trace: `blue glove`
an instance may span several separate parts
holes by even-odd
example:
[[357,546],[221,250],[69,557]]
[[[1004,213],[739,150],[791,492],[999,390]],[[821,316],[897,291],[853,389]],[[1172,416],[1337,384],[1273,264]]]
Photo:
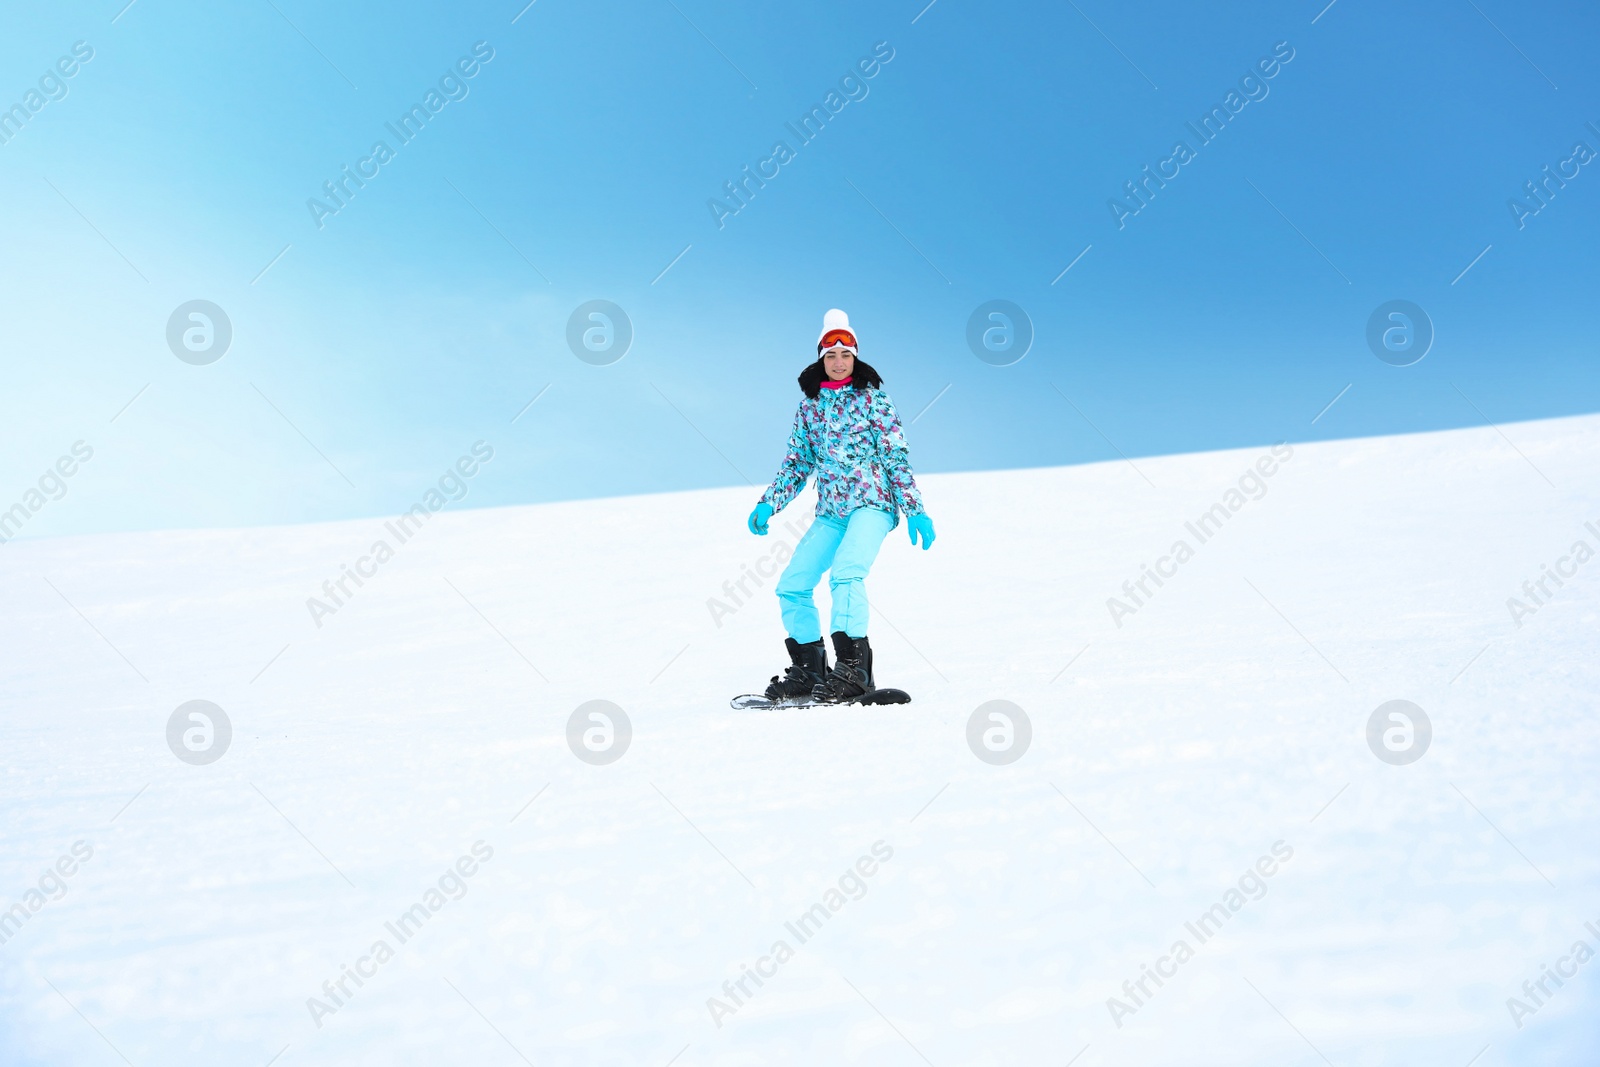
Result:
[[767,523],[773,513],[773,509],[767,503],[758,503],[748,518],[747,525],[751,533],[764,537],[768,532]]
[[930,548],[935,539],[934,527],[930,517],[924,513],[907,515],[908,532],[912,544],[916,545],[920,536],[923,550]]

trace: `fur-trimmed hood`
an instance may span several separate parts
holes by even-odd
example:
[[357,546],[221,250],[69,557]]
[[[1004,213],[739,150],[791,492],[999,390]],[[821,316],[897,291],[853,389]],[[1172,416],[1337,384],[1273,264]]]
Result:
[[[822,382],[828,378],[821,357],[806,366],[797,378],[801,389],[808,398],[815,399],[819,396]],[[881,388],[883,383],[880,374],[857,356],[852,375],[851,389],[863,390]]]

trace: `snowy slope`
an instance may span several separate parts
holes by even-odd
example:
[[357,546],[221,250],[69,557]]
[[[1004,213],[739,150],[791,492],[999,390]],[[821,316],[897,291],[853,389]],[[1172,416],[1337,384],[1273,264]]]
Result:
[[[1506,1002],[1583,940],[1600,949],[1596,698],[1600,561],[1586,561],[1519,621],[1505,603],[1583,540],[1600,549],[1600,416],[1298,447],[1226,506],[1267,448],[1086,466],[922,478],[940,540],[926,555],[895,531],[871,580],[880,681],[914,693],[909,707],[736,714],[725,705],[781,665],[769,556],[812,505],[809,492],[759,542],[743,530],[750,489],[438,514],[316,627],[305,602],[386,534],[383,518],[315,526],[14,541],[0,548],[4,771],[0,905],[41,903],[0,948],[0,1063],[17,1064],[612,1064],[1468,1064],[1593,1063],[1600,963],[1587,962],[1515,1023]],[[1431,748],[1409,766],[1381,762],[1366,741],[1373,709],[1396,698],[1420,705],[1432,723]],[[1012,700],[1030,718],[1032,745],[1015,763],[991,766],[968,748],[968,716],[989,700]],[[234,737],[214,764],[180,762],[165,734],[174,708],[200,698],[225,709]],[[596,698],[625,709],[632,743],[614,763],[591,766],[568,748],[568,716]],[[1193,551],[1134,601],[1124,591],[1182,541]],[[1203,543],[1185,527],[1219,502],[1228,518]],[[420,904],[404,943],[387,927]],[[819,903],[803,943],[789,926]],[[1204,941],[1188,928],[1220,904]]]

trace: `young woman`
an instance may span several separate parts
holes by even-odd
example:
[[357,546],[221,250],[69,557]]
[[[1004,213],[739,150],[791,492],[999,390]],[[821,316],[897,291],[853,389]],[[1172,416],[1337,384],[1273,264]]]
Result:
[[[828,310],[817,344],[818,360],[804,368],[798,380],[803,393],[782,465],[747,521],[750,532],[765,536],[769,519],[799,493],[815,469],[817,498],[816,519],[801,539],[776,586],[791,664],[767,687],[766,697],[776,700],[838,702],[853,700],[875,688],[870,645],[867,640],[868,608],[863,582],[886,535],[899,524],[899,512],[905,512],[911,542],[929,549],[936,536],[914,480],[902,427],[877,371],[858,358],[857,340],[842,309]],[[831,630],[836,662],[830,673],[813,592],[825,570],[830,573]]]

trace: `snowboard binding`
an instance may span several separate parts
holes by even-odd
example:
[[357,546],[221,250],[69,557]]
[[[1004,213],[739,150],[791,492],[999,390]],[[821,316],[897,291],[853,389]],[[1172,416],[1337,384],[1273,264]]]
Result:
[[832,671],[814,686],[811,696],[815,703],[846,703],[860,700],[875,689],[872,668],[872,650],[866,637],[852,638],[842,631],[835,631],[832,635],[836,661]]
[[792,638],[785,638],[785,643],[791,659],[782,676],[773,676],[764,696],[773,702],[792,702],[810,698],[816,687],[824,682],[828,671],[826,648],[821,640],[803,645]]
[[872,651],[867,638],[851,638],[842,631],[832,634],[836,660],[833,670],[828,669],[825,643],[821,640],[804,645],[786,637],[791,662],[782,676],[774,676],[764,695],[748,694],[734,697],[729,705],[735,709],[807,708],[832,705],[880,705],[909,703],[912,697],[903,690],[876,687],[872,667]]

